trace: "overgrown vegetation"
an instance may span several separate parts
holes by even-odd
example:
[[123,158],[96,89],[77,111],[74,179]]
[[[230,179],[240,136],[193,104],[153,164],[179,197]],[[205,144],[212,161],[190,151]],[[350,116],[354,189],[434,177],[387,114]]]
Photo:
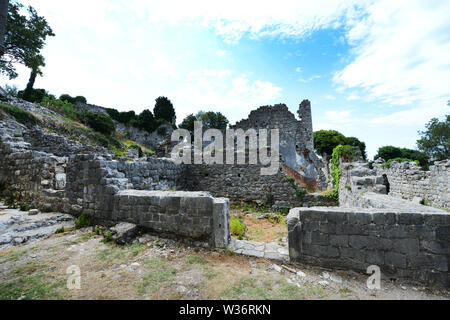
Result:
[[244,223],[240,220],[236,218],[231,218],[230,221],[230,231],[232,235],[236,236],[241,240],[242,240],[244,235],[245,235],[246,227]]
[[34,125],[38,122],[35,116],[29,112],[18,107],[5,104],[0,104],[0,110],[4,111],[12,116],[16,119],[16,121],[25,125]]
[[287,177],[286,179],[294,189],[295,189],[297,198],[299,202],[299,206],[303,206],[304,198],[307,192],[305,189],[299,186],[295,183],[295,179],[291,177]]
[[76,229],[80,229],[86,227],[92,226],[93,223],[91,214],[86,212],[83,212],[77,219],[75,223],[75,227]]
[[382,164],[381,163],[381,167],[386,168],[390,168],[391,164],[391,163],[395,161],[400,163],[407,162],[413,162],[417,165],[419,166],[420,164],[418,160],[414,160],[405,158],[393,158],[395,159],[391,159],[386,162]]
[[366,144],[358,139],[354,137],[347,137],[337,131],[333,130],[321,130],[314,133],[314,142],[315,148],[319,154],[328,157],[332,155],[333,151],[337,146],[342,145],[347,145],[356,147],[360,147],[359,148],[365,161],[367,157],[366,148]]
[[341,158],[344,162],[348,162],[352,160],[357,156],[352,146],[346,145],[339,145],[333,150],[331,164],[331,174],[333,185],[333,192],[326,196],[330,197],[339,203],[339,184],[341,175],[341,171],[339,167]]
[[374,158],[375,160],[379,158],[384,159],[387,163],[389,162],[396,161],[403,162],[407,161],[412,162],[417,162],[417,164],[421,166],[423,170],[428,170],[429,164],[429,157],[425,153],[415,150],[404,148],[400,148],[392,146],[384,146],[379,148],[377,153]]

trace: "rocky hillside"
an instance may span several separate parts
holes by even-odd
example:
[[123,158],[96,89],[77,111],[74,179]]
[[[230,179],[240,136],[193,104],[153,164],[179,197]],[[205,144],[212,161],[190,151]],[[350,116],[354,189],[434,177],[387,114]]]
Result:
[[56,146],[61,145],[61,149],[56,154],[62,156],[75,152],[82,149],[101,154],[111,154],[117,158],[126,156],[133,157],[151,156],[161,143],[170,138],[173,127],[167,124],[163,124],[152,133],[124,124],[112,119],[102,107],[87,105],[77,105],[58,100],[47,101],[39,104],[8,96],[0,105],[0,117],[1,127],[8,130],[12,136],[22,136],[28,142],[33,142],[33,146],[45,153],[47,146],[52,145],[52,151]]

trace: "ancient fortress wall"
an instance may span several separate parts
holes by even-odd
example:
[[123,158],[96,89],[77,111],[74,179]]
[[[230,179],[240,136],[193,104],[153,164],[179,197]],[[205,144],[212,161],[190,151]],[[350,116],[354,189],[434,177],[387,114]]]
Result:
[[31,145],[23,141],[22,137],[15,136],[3,129],[0,129],[0,187],[2,192],[6,192],[5,196],[14,196],[14,198],[27,204],[45,211],[62,211],[63,207],[63,199],[65,194],[66,178],[66,168],[68,159],[65,157],[59,157],[47,153],[31,150]]
[[450,160],[444,160],[446,161],[436,162],[435,165],[431,166],[429,171],[424,171],[414,163],[406,162],[400,163],[396,162],[392,162],[389,168],[383,166],[379,163],[375,163],[374,166],[378,175],[386,175],[390,187],[389,195],[400,198],[410,200],[416,199],[430,205],[445,208],[450,208]]
[[217,197],[226,197],[233,201],[253,202],[262,204],[272,197],[274,205],[279,208],[283,208],[297,206],[301,206],[301,200],[297,197],[295,188],[287,180],[288,176],[279,170],[276,175],[261,176],[261,165],[216,165],[190,165],[186,166],[188,178],[187,180],[187,189],[195,191],[207,191]]
[[289,247],[291,261],[304,262],[326,267],[350,269],[366,273],[368,266],[375,265],[380,267],[382,274],[386,277],[399,277],[449,287],[450,283],[449,265],[450,261],[450,215],[442,211],[424,213],[398,210],[389,210],[354,208],[296,208],[291,210],[288,217]]

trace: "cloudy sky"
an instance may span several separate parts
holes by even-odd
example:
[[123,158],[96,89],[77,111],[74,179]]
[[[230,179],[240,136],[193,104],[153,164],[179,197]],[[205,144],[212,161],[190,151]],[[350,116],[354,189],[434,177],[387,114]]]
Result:
[[[71,1],[49,0],[21,0],[36,8],[39,14],[46,17],[57,36],[48,40],[44,53],[47,63],[43,77],[37,80],[35,87],[44,88],[57,95],[64,93],[86,96],[89,103],[139,112],[146,108],[153,108],[155,98],[162,95],[170,98],[176,108],[178,123],[188,114],[201,110],[221,111],[233,122],[246,118],[250,110],[262,105],[285,103],[294,113],[303,99],[312,100],[314,129],[335,129],[349,136],[355,136],[366,142],[370,158],[383,144],[414,148],[420,130],[433,117],[442,117],[450,112],[447,102],[450,98],[450,0],[393,0],[362,1],[342,0],[289,1],[243,0],[211,1],[85,0]],[[12,81],[1,77],[1,84],[14,84],[21,88],[25,87],[29,74],[28,70],[19,67],[20,76]]]

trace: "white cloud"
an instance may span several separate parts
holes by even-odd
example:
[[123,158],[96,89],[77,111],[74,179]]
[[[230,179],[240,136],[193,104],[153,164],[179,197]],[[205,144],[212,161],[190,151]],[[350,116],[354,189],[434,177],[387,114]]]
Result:
[[302,72],[302,68],[301,67],[297,67],[295,71],[298,73],[301,73]]
[[227,52],[224,50],[219,49],[219,50],[216,51],[216,55],[223,56],[225,56]]
[[[335,74],[334,81],[344,88],[361,88],[366,91],[368,99],[377,100],[389,105],[426,105],[431,102],[443,105],[450,95],[450,66],[449,62],[450,52],[450,20],[448,14],[450,10],[450,2],[446,0],[428,1],[416,1],[412,0],[398,1],[383,0],[375,2],[367,8],[367,16],[360,20],[348,21],[348,27],[347,38],[354,47],[355,59],[342,70]],[[439,107],[436,111],[443,110]]]
[[204,70],[190,73],[181,88],[173,94],[176,105],[181,106],[177,111],[179,121],[189,114],[202,110],[206,110],[219,111],[227,115],[231,122],[238,121],[256,107],[263,105],[278,102],[275,100],[281,96],[282,89],[268,81],[257,80],[251,81],[246,74],[235,75],[229,70]]

